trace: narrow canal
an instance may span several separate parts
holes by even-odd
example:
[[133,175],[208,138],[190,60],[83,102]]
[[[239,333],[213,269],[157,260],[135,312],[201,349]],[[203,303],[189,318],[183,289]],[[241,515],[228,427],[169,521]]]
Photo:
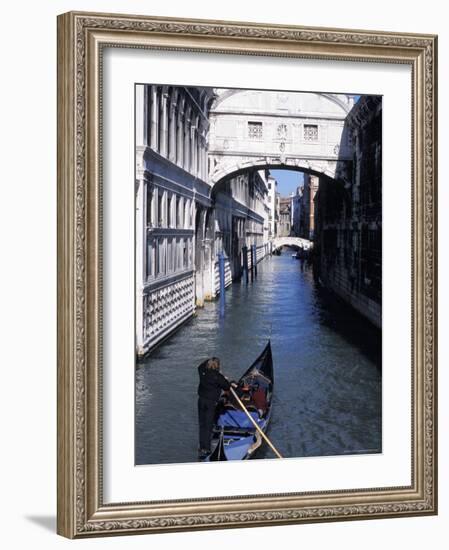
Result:
[[[272,327],[271,335],[275,380],[273,410],[268,435],[284,457],[316,456],[381,452],[381,334],[347,307],[337,303],[314,283],[311,269],[291,256],[291,250],[285,248],[282,255],[265,258],[258,266],[258,280],[247,286],[243,281],[235,283],[227,290],[225,317],[220,319],[218,302],[210,303],[145,360],[136,366],[136,464],[197,462],[198,435],[197,406],[198,364],[210,355],[221,358],[223,374],[237,380],[264,347]],[[273,458],[271,450],[264,444],[256,456],[260,458]]]

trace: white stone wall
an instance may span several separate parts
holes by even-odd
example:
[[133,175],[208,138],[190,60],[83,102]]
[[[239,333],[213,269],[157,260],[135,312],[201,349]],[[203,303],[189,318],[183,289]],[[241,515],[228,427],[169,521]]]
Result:
[[136,87],[136,332],[137,354],[142,355],[168,335],[178,326],[194,313],[195,305],[195,252],[195,221],[198,208],[208,208],[210,204],[210,187],[207,181],[207,148],[206,137],[209,125],[206,108],[213,93],[207,90],[162,86],[140,85]]
[[258,91],[220,90],[153,85],[138,85],[136,89],[136,276],[137,352],[143,354],[164,338],[208,299],[214,299],[217,294],[217,256],[222,250],[226,257],[226,284],[241,274],[242,247],[256,245],[258,261],[268,252],[268,243],[280,230],[279,198],[276,192],[276,181],[268,175],[268,167],[290,167],[335,175],[336,160],[346,154],[347,145],[343,133],[344,120],[352,102],[351,97],[322,94]]
[[216,296],[219,290],[218,267],[218,254],[223,253],[225,257],[225,265],[226,269],[225,278],[226,286],[230,284],[232,280],[239,277],[242,273],[243,263],[242,250],[244,246],[250,247],[255,244],[264,251],[268,249],[268,217],[269,213],[267,180],[268,175],[264,173],[246,173],[240,174],[220,184],[213,189],[214,205],[214,244],[213,253],[216,264],[211,290],[212,297]]
[[274,177],[269,176],[267,184],[268,188],[268,204],[269,210],[268,214],[269,218],[269,229],[268,236],[270,240],[274,238],[276,234],[276,191],[277,183]]
[[282,166],[309,169],[325,173],[331,177],[335,175],[336,163],[350,153],[349,141],[343,131],[345,118],[353,103],[352,96],[327,94],[239,90],[217,90],[218,96],[211,108],[209,143],[210,175],[213,184],[225,175],[246,167]]
[[270,176],[268,170],[259,170],[258,174],[264,185],[263,193],[261,195],[260,202],[255,210],[260,213],[263,219],[263,244],[268,243],[269,239],[269,232],[270,228],[269,224],[270,208],[270,198],[269,191],[268,187],[270,182]]

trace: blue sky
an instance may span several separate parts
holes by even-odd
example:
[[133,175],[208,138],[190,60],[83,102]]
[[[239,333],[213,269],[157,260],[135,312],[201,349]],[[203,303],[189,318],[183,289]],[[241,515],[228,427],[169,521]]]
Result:
[[289,170],[270,170],[270,174],[276,179],[278,183],[277,190],[282,196],[289,196],[291,192],[295,192],[297,187],[303,184],[303,173],[297,171]]

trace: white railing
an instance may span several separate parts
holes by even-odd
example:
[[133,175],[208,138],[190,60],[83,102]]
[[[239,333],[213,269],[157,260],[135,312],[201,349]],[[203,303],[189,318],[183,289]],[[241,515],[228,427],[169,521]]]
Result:
[[144,328],[144,337],[145,347],[152,347],[194,313],[194,278],[192,274],[187,277],[179,280],[155,290],[151,291],[143,296]]

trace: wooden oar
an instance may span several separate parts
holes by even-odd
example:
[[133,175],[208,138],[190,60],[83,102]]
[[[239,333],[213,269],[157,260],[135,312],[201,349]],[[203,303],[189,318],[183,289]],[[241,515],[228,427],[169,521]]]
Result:
[[239,404],[242,409],[248,417],[254,426],[270,447],[277,456],[279,458],[283,458],[282,456],[274,446],[266,435],[261,429],[253,418],[248,411],[243,403],[238,396],[231,385],[230,390],[232,394]]

